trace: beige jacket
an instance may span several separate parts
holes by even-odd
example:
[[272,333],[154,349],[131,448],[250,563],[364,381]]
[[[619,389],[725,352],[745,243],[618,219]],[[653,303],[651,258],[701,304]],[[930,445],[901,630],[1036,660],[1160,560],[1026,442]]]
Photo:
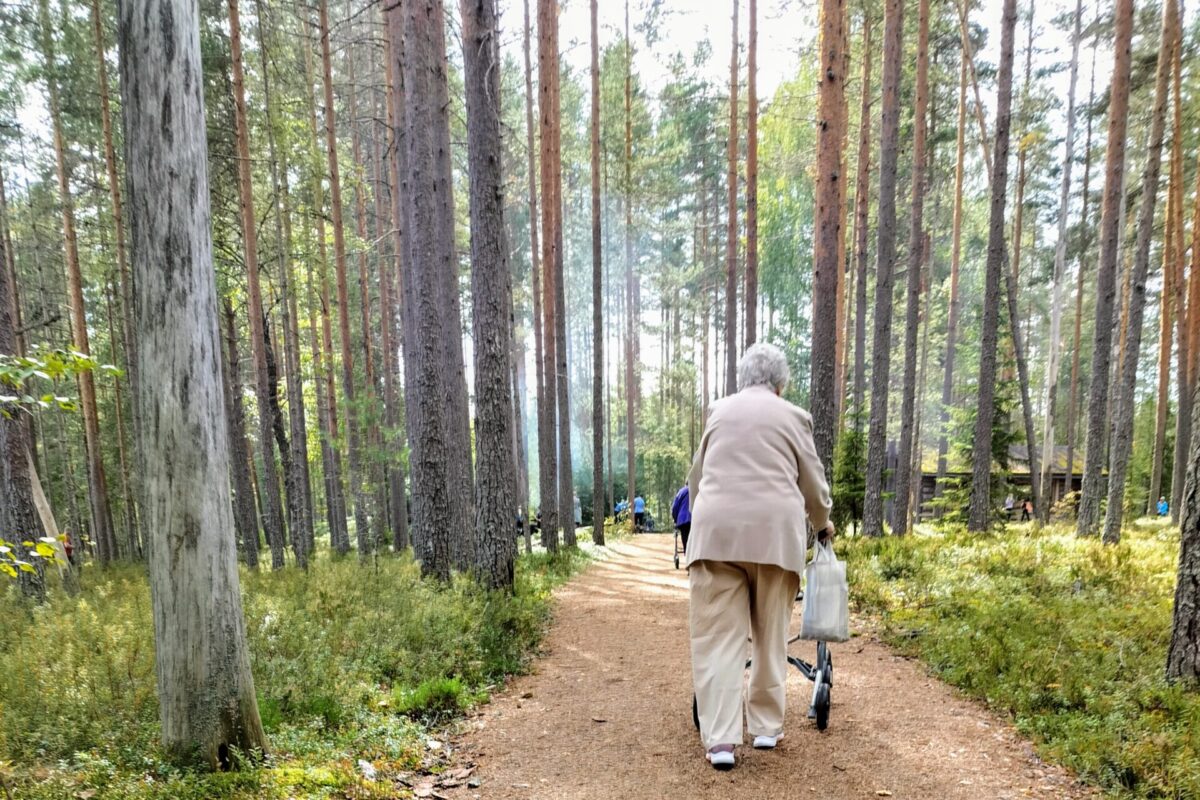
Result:
[[828,525],[832,502],[822,466],[815,449],[810,414],[779,397],[767,386],[753,386],[719,401],[711,407],[704,433],[688,477],[692,522],[687,551],[688,564],[701,560],[728,561],[772,564],[801,575],[804,570],[808,519],[817,531]]

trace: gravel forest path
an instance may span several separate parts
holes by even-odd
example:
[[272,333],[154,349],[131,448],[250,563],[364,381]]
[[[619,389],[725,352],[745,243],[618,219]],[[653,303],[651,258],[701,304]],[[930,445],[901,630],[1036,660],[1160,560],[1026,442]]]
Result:
[[[615,542],[608,554],[556,593],[554,622],[531,674],[515,679],[465,723],[464,731],[454,739],[455,762],[471,768],[473,786],[439,787],[432,796],[454,798],[588,800],[639,798],[891,798],[921,800],[1098,797],[1064,770],[1042,762],[1009,724],[926,673],[920,664],[899,656],[868,633],[831,648],[836,672],[829,730],[821,734],[805,716],[812,685],[790,669],[786,733],[777,750],[760,752],[743,745],[734,771],[719,773],[706,764],[691,715],[691,681],[687,629],[687,572],[673,569],[671,536],[645,535]],[[795,643],[792,652],[811,660],[810,643]]]

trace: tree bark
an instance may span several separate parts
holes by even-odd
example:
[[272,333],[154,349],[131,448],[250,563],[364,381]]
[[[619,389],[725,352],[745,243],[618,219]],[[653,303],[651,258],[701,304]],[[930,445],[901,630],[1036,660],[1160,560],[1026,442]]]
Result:
[[244,410],[242,404],[242,391],[234,309],[228,298],[225,302],[224,314],[226,322],[222,364],[228,432],[233,517],[237,539],[241,544],[243,558],[249,567],[257,569],[259,557],[259,531],[255,497],[249,467],[252,456],[246,437]]
[[627,469],[627,500],[631,514],[636,492],[636,424],[635,413],[638,391],[638,374],[635,362],[636,336],[640,329],[635,312],[635,279],[633,257],[632,222],[633,189],[632,178],[632,112],[631,108],[632,88],[632,42],[630,36],[629,13],[629,0],[625,1],[625,155],[624,173],[625,205],[625,230],[624,234],[626,279],[625,305],[624,309],[626,326],[625,359],[626,431]]
[[1126,136],[1129,108],[1129,86],[1131,71],[1131,47],[1133,20],[1133,0],[1117,0],[1115,14],[1113,75],[1110,90],[1108,138],[1100,231],[1100,257],[1097,267],[1097,297],[1095,311],[1095,327],[1089,397],[1084,473],[1077,520],[1077,533],[1081,536],[1095,535],[1099,526],[1099,508],[1105,453],[1104,443],[1107,427],[1115,281],[1118,257]]
[[867,274],[869,227],[871,101],[871,15],[864,5],[862,39],[862,58],[860,120],[855,198],[855,255],[856,267],[855,290],[855,358],[853,393],[853,403],[856,431],[861,432],[864,420],[864,411],[866,376],[866,340]]
[[1082,203],[1079,250],[1077,258],[1077,275],[1071,375],[1067,421],[1066,460],[1068,479],[1068,492],[1074,492],[1075,449],[1078,415],[1080,410],[1079,385],[1079,372],[1081,352],[1085,266],[1090,243],[1089,229],[1090,183],[1093,125],[1090,111],[1095,101],[1095,66],[1099,33],[1097,24],[1097,31],[1093,42],[1087,119],[1082,190]]
[[891,344],[893,275],[896,257],[896,189],[899,125],[899,88],[903,39],[903,0],[886,0],[882,84],[882,106],[879,180],[877,265],[872,360],[872,379],[863,529],[867,536],[883,535],[883,490],[886,447],[887,413]]
[[257,401],[260,456],[263,462],[261,477],[263,485],[263,522],[267,540],[272,552],[272,569],[284,567],[285,530],[278,477],[272,440],[276,420],[268,371],[260,280],[257,256],[257,219],[254,209],[249,148],[249,138],[242,59],[238,0],[228,0],[238,182],[244,256],[247,274],[247,311],[255,378],[255,392]]
[[[744,346],[748,347],[757,341],[758,271],[758,149],[757,38],[757,0],[748,0],[749,29],[748,36],[746,193],[746,259],[745,282],[745,327]],[[828,0],[841,8],[835,16],[839,34],[844,26],[844,0]],[[838,64],[838,79],[829,78],[837,94],[844,94],[844,73]],[[839,103],[829,117],[823,116],[828,122],[840,117],[844,128],[844,103]],[[844,38],[834,46],[835,52],[843,50]],[[830,459],[824,462],[830,475],[832,467]],[[841,150],[839,142],[837,153],[840,165]]]
[[1119,543],[1124,519],[1124,496],[1129,461],[1131,457],[1137,373],[1140,352],[1151,241],[1153,235],[1170,79],[1172,53],[1174,49],[1175,27],[1179,25],[1177,0],[1166,0],[1164,6],[1152,112],[1148,137],[1146,166],[1143,172],[1133,269],[1130,278],[1130,294],[1125,351],[1120,367],[1120,378],[1115,388],[1112,415],[1114,429],[1110,444],[1108,493],[1103,539],[1106,544]]
[[[99,0],[93,0],[91,7],[93,31],[97,57],[97,68],[104,154],[114,230],[116,265],[120,283],[120,296],[122,344],[125,352],[126,382],[131,398],[130,419],[138,414],[135,403],[137,378],[136,357],[137,344],[132,329],[132,305],[133,289],[130,278],[126,248],[126,237],[121,189],[113,138],[110,103],[110,93],[105,55],[106,48],[100,10]],[[140,557],[140,530],[137,522],[138,510],[135,503],[127,515],[129,550],[129,558]],[[137,476],[130,476],[135,482]]]
[[[452,566],[470,567],[460,561],[467,552],[474,554],[473,501],[469,478],[470,447],[463,447],[460,426],[466,423],[465,389],[460,396],[457,384],[463,381],[463,372],[453,369],[454,350],[461,365],[461,332],[453,241],[454,209],[451,179],[448,96],[443,5],[436,0],[402,6],[404,50],[402,54],[406,151],[403,158],[403,190],[407,201],[408,277],[405,283],[405,359],[414,365],[414,374],[406,381],[413,488],[413,523],[415,538],[425,546],[420,554],[423,572],[448,580]],[[463,459],[468,480],[464,490]]]
[[[61,119],[56,59],[47,0],[39,0],[40,35],[46,76],[48,109],[50,114],[62,219],[72,340],[73,349],[86,356],[91,355],[76,232],[74,204],[70,183],[70,169],[67,161],[66,142]],[[88,492],[93,542],[99,562],[105,564],[119,556],[107,491],[107,483],[100,441],[100,430],[96,399],[95,379],[91,371],[83,371],[77,376],[88,468]]]
[[[322,176],[325,170],[325,161],[322,157],[313,88],[315,83],[311,47],[305,47],[305,81],[310,133],[310,151],[309,156],[319,271],[319,288],[315,293],[311,264],[306,265],[310,308],[311,344],[316,381],[327,519],[331,551],[343,556],[349,549],[346,501],[340,448],[336,444],[338,427],[337,398],[334,382],[332,332],[330,319],[329,264],[324,208],[325,204]],[[318,343],[317,328],[311,308],[313,297],[320,303],[320,338]]]
[[726,252],[725,339],[726,350],[725,373],[725,395],[731,395],[737,391],[737,365],[739,354],[737,343],[737,249],[738,240],[737,215],[738,107],[738,0],[733,0],[731,53],[730,58],[729,111],[729,126],[727,146],[727,219]]
[[555,287],[557,255],[556,216],[561,210],[555,196],[554,136],[553,125],[558,113],[557,99],[554,93],[554,76],[558,69],[556,3],[551,0],[538,0],[538,74],[540,147],[541,227],[541,262],[543,270],[542,302],[543,324],[543,365],[539,412],[544,408],[545,415],[539,419],[540,503],[542,545],[549,551],[556,551],[559,543],[559,511],[561,507],[557,429],[560,422],[557,383],[557,330],[555,318],[557,302]]
[[978,390],[978,408],[974,429],[972,475],[968,528],[973,531],[985,531],[989,525],[992,512],[991,483],[993,420],[995,416],[995,381],[1000,295],[1000,280],[1005,269],[1006,253],[1004,236],[1011,112],[1011,96],[1016,0],[1005,0],[1003,8],[994,164],[991,174],[991,192],[987,257]]
[[[1179,347],[1178,352],[1178,402],[1173,475],[1170,507],[1173,524],[1178,525],[1186,475],[1187,461],[1193,429],[1193,394],[1200,368],[1200,280],[1187,278],[1185,302],[1182,272],[1183,266],[1183,252],[1179,247],[1180,267],[1177,306]],[[1197,190],[1194,201],[1191,249],[1191,276],[1200,276],[1200,171],[1197,175]],[[1182,220],[1178,235],[1182,236]],[[1182,201],[1179,210],[1182,215]]]
[[1037,508],[1038,515],[1044,524],[1049,521],[1053,490],[1051,480],[1056,459],[1056,443],[1055,426],[1061,351],[1061,330],[1062,308],[1065,301],[1066,255],[1068,240],[1067,226],[1069,217],[1071,184],[1075,150],[1076,112],[1075,104],[1082,19],[1082,0],[1077,0],[1075,12],[1067,108],[1067,123],[1057,225],[1057,240],[1055,248],[1052,297],[1046,375],[1045,416],[1040,479],[1043,502]]
[[512,589],[516,548],[511,526],[515,497],[512,395],[510,381],[512,291],[505,230],[500,105],[500,67],[496,0],[462,0],[461,12],[468,133],[473,313],[476,419],[476,570],[484,585],[494,589]]
[[593,426],[593,543],[600,546],[605,543],[604,530],[607,502],[604,484],[604,451],[605,417],[604,413],[605,353],[604,347],[602,237],[601,218],[599,45],[598,40],[598,1],[590,0],[591,42],[591,196],[592,214],[593,368],[592,407]]
[[[353,499],[357,546],[361,559],[369,549],[369,526],[354,381],[354,362],[349,320],[350,314],[340,174],[336,142],[336,118],[333,92],[330,33],[327,0],[321,0],[318,7],[323,71],[323,82],[326,147],[330,188],[330,213],[333,229],[334,253],[342,375],[342,388],[344,400],[349,460],[346,479]],[[341,544],[340,552],[345,552],[349,545],[347,541]]]
[[205,118],[197,4],[187,3],[159,7],[144,0],[132,0],[120,6],[121,78],[136,302],[139,374],[156,376],[140,384],[137,425],[148,550],[161,736],[165,751],[179,758],[197,758],[214,768],[232,767],[235,750],[252,757],[266,752],[267,742],[258,712],[241,604],[230,499],[228,433],[220,380],[220,349],[211,243]]
[[837,402],[836,387],[838,282],[842,270],[841,261],[842,218],[843,148],[845,127],[845,0],[822,0],[818,50],[821,62],[818,86],[818,131],[816,177],[816,211],[813,264],[812,364],[809,402],[817,454],[823,464],[827,480],[832,484],[834,444],[837,426]]
[[916,438],[916,374],[920,317],[921,273],[924,245],[923,215],[925,188],[926,141],[929,94],[928,68],[929,0],[919,0],[919,7],[913,147],[911,224],[906,281],[906,311],[904,365],[901,416],[901,430],[895,498],[893,506],[892,531],[896,534],[907,534],[911,521],[909,514],[914,449],[919,449],[919,442]]

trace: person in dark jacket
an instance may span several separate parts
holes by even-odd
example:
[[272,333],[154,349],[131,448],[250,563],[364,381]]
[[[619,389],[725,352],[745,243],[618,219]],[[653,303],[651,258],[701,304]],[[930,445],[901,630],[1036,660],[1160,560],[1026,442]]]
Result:
[[691,526],[691,517],[688,485],[684,484],[678,491],[673,502],[671,512],[675,527],[679,530],[685,553],[686,552]]

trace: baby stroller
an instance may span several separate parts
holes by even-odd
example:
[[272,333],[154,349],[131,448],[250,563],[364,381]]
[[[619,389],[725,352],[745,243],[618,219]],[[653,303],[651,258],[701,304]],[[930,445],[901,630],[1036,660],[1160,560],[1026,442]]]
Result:
[[[828,728],[831,704],[831,690],[833,682],[833,669],[832,660],[827,643],[823,641],[817,641],[816,663],[811,663],[790,654],[786,655],[788,663],[794,667],[806,678],[813,683],[813,692],[807,718],[814,720],[819,731],[824,731]],[[693,695],[692,713],[695,727],[699,730],[700,724],[697,697]],[[789,646],[801,639],[798,633],[787,641]],[[803,591],[797,593],[795,601],[798,605],[803,599]],[[750,668],[752,662],[748,658],[746,668]]]

